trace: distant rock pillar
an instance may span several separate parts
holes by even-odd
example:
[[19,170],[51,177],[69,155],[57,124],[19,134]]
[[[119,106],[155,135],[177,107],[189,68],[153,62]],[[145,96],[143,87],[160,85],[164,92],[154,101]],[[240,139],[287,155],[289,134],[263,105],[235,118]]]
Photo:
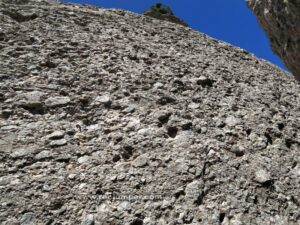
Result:
[[263,28],[270,40],[272,50],[281,58],[288,69],[292,72],[296,79],[300,82],[300,0],[247,0],[248,5],[256,15],[259,22],[262,28]]

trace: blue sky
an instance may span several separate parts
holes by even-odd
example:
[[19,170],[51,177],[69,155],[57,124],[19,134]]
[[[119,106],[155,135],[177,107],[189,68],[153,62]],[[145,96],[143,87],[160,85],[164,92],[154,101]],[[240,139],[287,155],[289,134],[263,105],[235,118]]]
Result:
[[119,8],[124,9],[138,13],[141,13],[155,3],[160,2],[170,6],[173,10],[175,15],[181,18],[187,22],[191,28],[204,33],[215,38],[243,48],[261,58],[265,59],[282,68],[286,69],[280,59],[274,54],[270,48],[269,42],[264,33],[258,24],[256,18],[246,5],[246,0],[163,0],[84,0],[63,0],[64,2],[68,2],[90,4],[106,8]]

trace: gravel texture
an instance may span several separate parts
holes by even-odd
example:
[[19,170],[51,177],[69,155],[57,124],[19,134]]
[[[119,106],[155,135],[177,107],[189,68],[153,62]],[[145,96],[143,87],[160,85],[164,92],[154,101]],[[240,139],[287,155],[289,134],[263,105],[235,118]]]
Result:
[[296,79],[300,82],[300,0],[247,0],[249,7],[253,10],[257,17],[260,24],[265,31],[270,40],[273,51],[278,55],[279,55],[285,64],[292,72]]
[[300,87],[291,75],[243,50],[206,36],[187,27],[120,10],[107,10],[86,5],[62,4],[40,0],[0,0],[0,197],[0,223],[4,225],[67,224],[98,225],[160,225],[191,224],[196,225],[287,224],[298,225],[300,221]]

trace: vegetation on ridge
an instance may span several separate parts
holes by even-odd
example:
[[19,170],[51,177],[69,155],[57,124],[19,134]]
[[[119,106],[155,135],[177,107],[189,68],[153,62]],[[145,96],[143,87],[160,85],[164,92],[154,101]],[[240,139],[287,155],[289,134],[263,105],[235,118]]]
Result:
[[170,6],[165,5],[161,3],[157,3],[153,5],[150,8],[144,12],[144,16],[145,15],[156,18],[156,19],[165,20],[169,21],[170,22],[179,24],[184,26],[188,26],[188,24],[186,23],[181,19],[175,16]]
[[156,12],[162,14],[172,16],[174,16],[174,14],[171,8],[170,7],[170,6],[163,5],[162,3],[157,3],[155,4],[150,7],[150,11],[152,12]]

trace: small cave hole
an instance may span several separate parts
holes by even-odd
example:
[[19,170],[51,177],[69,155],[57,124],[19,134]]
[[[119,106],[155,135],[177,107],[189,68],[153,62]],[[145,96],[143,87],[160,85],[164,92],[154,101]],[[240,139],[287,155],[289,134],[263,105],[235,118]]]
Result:
[[174,138],[176,137],[178,132],[178,128],[176,127],[169,127],[167,131],[168,131],[168,133],[169,137]]
[[287,147],[287,148],[291,148],[291,147],[293,143],[294,142],[290,139],[286,139],[285,143]]
[[128,145],[127,145],[123,147],[123,150],[121,154],[124,159],[128,159],[132,156],[133,152],[133,147]]
[[273,191],[275,187],[274,186],[274,181],[272,180],[268,180],[270,181],[266,181],[266,182],[262,184],[262,188],[263,187],[270,189],[272,191]]
[[121,159],[120,155],[114,155],[112,160],[114,161],[112,162],[117,162]]
[[278,128],[281,132],[284,128],[286,126],[282,123],[278,123]]
[[256,206],[258,203],[258,199],[256,195],[253,200],[253,202]]
[[249,136],[251,134],[252,130],[250,128],[246,130],[246,134]]
[[225,217],[226,214],[224,213],[220,213],[219,218],[219,222],[222,223],[224,221]]
[[269,135],[271,134],[265,133],[265,137],[267,138],[267,143],[272,145],[273,143],[272,137]]
[[138,218],[136,219],[129,224],[131,225],[143,225],[143,221],[140,219]]

